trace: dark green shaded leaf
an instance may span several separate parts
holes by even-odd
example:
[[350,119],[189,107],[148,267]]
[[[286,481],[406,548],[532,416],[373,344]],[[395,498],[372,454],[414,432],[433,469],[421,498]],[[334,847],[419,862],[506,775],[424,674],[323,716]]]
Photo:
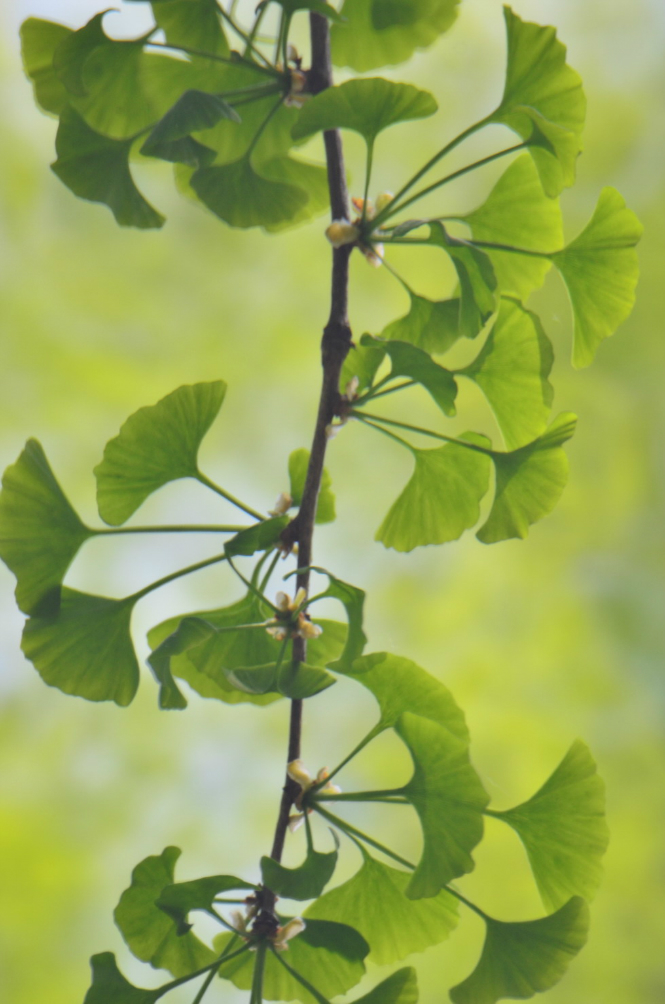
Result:
[[33,84],[35,101],[44,110],[52,114],[60,114],[68,102],[68,94],[53,66],[53,59],[57,46],[72,34],[71,29],[63,25],[36,18],[27,18],[20,27],[22,59],[25,72]]
[[94,470],[97,481],[97,498],[100,515],[108,524],[119,525],[126,521],[152,493],[170,481],[198,474],[197,456],[201,442],[219,411],[226,392],[226,384],[222,381],[182,386],[153,405],[141,408],[127,419],[117,436],[107,443],[102,461]]
[[56,139],[56,150],[58,158],[51,166],[55,174],[74,194],[83,199],[108,205],[118,224],[142,229],[159,228],[164,224],[164,218],[143,197],[134,183],[129,168],[129,158],[133,139],[121,140],[110,139],[93,130],[75,110],[68,106],[62,112]]
[[361,393],[372,385],[377,372],[385,357],[385,349],[377,340],[371,339],[365,344],[361,338],[360,342],[352,347],[347,354],[341,371],[339,389],[341,394],[346,393],[348,385],[355,377],[358,381],[357,392]]
[[450,990],[450,996],[454,1004],[492,1004],[505,997],[525,999],[551,988],[561,979],[571,961],[586,943],[588,928],[588,908],[583,899],[576,897],[550,916],[530,922],[505,923],[486,916],[487,929],[486,938],[480,961],[471,976]]
[[[307,10],[320,14],[325,17],[334,22],[341,22],[343,20],[335,9],[323,0],[275,0],[283,9],[287,14],[292,15],[297,12]],[[263,3],[258,6],[260,8],[271,0],[263,0]]]
[[348,66],[361,72],[387,65],[394,65],[408,60],[416,49],[426,48],[453,24],[456,17],[459,0],[347,0],[340,11],[346,23],[332,26],[331,37],[333,63],[338,66]]
[[603,339],[609,337],[631,312],[634,302],[639,269],[635,246],[641,238],[643,227],[634,213],[627,208],[621,195],[614,188],[606,187],[602,191],[593,216],[583,231],[566,248],[552,255],[552,259],[565,281],[573,308],[574,320],[574,340],[573,361],[575,366],[586,366],[592,361],[598,346]]
[[186,617],[179,622],[176,629],[159,644],[148,658],[148,663],[160,685],[159,704],[162,709],[182,709],[187,706],[187,702],[175,683],[171,671],[171,661],[175,656],[183,654],[191,648],[201,644],[215,633],[215,629],[207,622],[197,617]]
[[554,359],[552,347],[536,314],[527,310],[515,299],[501,298],[498,314],[489,336],[477,358],[459,373],[472,379],[479,385],[493,410],[502,432],[506,446],[510,449],[521,447],[530,442],[545,429],[553,400],[553,388],[548,379]]
[[[398,341],[386,341],[384,349],[392,362],[391,377],[407,377],[423,386],[443,413],[449,417],[456,415],[455,402],[457,387],[454,377],[448,370],[436,363],[426,351],[406,342]],[[364,335],[362,339],[367,340],[372,336]]]
[[587,746],[578,739],[548,780],[528,801],[509,810],[494,813],[517,831],[527,851],[533,872],[545,906],[549,909],[557,909],[574,894],[591,899],[599,886],[602,875],[601,859],[607,848],[609,836],[605,816],[605,786],[597,772],[595,763]]
[[396,340],[408,342],[432,354],[442,354],[448,351],[461,335],[459,323],[460,315],[460,299],[456,298],[439,301],[433,301],[409,291],[411,303],[408,314],[389,324],[381,334],[382,339]]
[[281,156],[261,162],[260,175],[270,181],[283,183],[295,187],[307,196],[307,200],[287,219],[266,225],[268,232],[278,232],[297,225],[329,210],[329,193],[326,167],[305,161],[300,158]]
[[234,686],[247,693],[263,695],[277,693],[292,699],[302,700],[316,695],[334,684],[336,679],[324,670],[305,663],[293,663],[287,659],[279,669],[276,663],[248,668],[241,668],[227,671],[227,678]]
[[183,94],[151,131],[141,148],[142,154],[170,161],[186,163],[194,167],[207,166],[215,159],[216,152],[192,138],[191,133],[200,130],[211,128],[220,120],[225,119],[240,122],[240,117],[230,105],[217,95],[194,89],[190,89]]
[[342,672],[351,667],[353,661],[361,655],[367,640],[363,630],[363,609],[365,597],[364,591],[335,577],[325,569],[313,566],[313,570],[327,576],[329,580],[328,588],[319,596],[332,598],[338,600],[344,605],[348,622],[348,631],[343,651],[337,661],[326,664],[332,669]]
[[130,887],[124,891],[114,912],[114,919],[127,945],[136,957],[156,968],[168,969],[175,977],[187,975],[214,961],[215,953],[201,942],[190,932],[178,935],[175,921],[155,904],[164,889],[173,885],[175,865],[181,853],[177,847],[167,847],[161,854],[147,857],[134,868]]
[[123,707],[129,705],[135,696],[139,682],[139,669],[131,639],[130,622],[133,603],[127,600],[117,600],[83,593],[64,587],[58,616],[30,617],[25,626],[22,641],[22,650],[49,686],[54,686],[66,693],[93,701],[111,700]]
[[[337,850],[325,853],[309,848],[304,863],[296,868],[287,868],[272,858],[265,856],[261,857],[261,867],[263,883],[266,887],[279,896],[295,900],[309,900],[318,898],[332,877],[337,863],[338,854]],[[324,917],[321,919],[338,919]],[[354,916],[348,913],[347,917]]]
[[369,959],[379,965],[390,964],[445,940],[458,923],[457,901],[445,890],[430,898],[415,900],[404,895],[412,875],[382,863],[373,858],[363,849],[363,865],[351,879],[326,893],[305,911],[305,920],[312,918],[340,921],[350,918],[371,947]]
[[441,223],[435,221],[430,224],[430,233],[429,242],[444,249],[451,259],[457,273],[460,291],[458,322],[459,335],[473,339],[482,329],[484,325],[496,308],[496,299],[495,292],[497,284],[491,261],[487,255],[467,242],[450,237]]
[[308,194],[294,185],[270,180],[261,176],[253,167],[248,156],[234,162],[200,169],[191,178],[190,185],[203,204],[217,216],[233,227],[246,228],[255,226],[274,227],[290,222],[293,216],[307,204]]
[[151,990],[138,988],[129,983],[118,969],[114,954],[106,952],[92,956],[90,961],[92,970],[93,982],[86,994],[83,1004],[153,1004],[162,994],[162,988]]
[[574,184],[576,159],[581,149],[581,137],[586,111],[586,102],[579,74],[566,64],[566,47],[556,39],[556,29],[521,20],[509,7],[504,6],[508,45],[506,81],[502,102],[488,121],[505,124],[528,142],[546,194],[551,197],[558,195],[562,189]]
[[470,853],[483,837],[483,811],[489,799],[469,759],[468,745],[436,722],[406,712],[395,725],[395,729],[411,753],[415,774],[402,791],[418,813],[423,834],[423,849],[421,858],[406,890],[407,896],[414,899],[434,896],[453,879],[473,870],[474,863]]
[[[290,482],[290,493],[294,506],[299,507],[302,500],[310,454],[307,449],[302,448],[292,452],[289,457],[288,466]],[[332,480],[328,471],[324,468],[322,473],[316,511],[315,523],[320,524],[335,521],[335,497],[331,489]]]
[[166,914],[176,925],[176,932],[179,937],[186,935],[192,926],[188,921],[189,911],[200,910],[211,913],[214,908],[214,902],[217,896],[232,891],[254,891],[256,886],[234,876],[224,875],[216,875],[190,881],[168,885],[163,888],[155,902],[156,906]]
[[489,488],[490,458],[486,451],[490,442],[484,437],[468,432],[461,438],[483,449],[478,451],[454,442],[432,450],[413,449],[415,468],[410,480],[385,517],[375,536],[376,540],[398,551],[410,551],[419,546],[442,543],[458,539],[465,530],[476,524],[480,514],[480,502]]
[[417,982],[417,975],[415,969],[409,967],[401,969],[394,973],[375,987],[367,994],[357,1000],[352,1004],[417,1004],[419,998]]
[[551,424],[545,433],[530,444],[509,453],[491,452],[496,472],[495,498],[488,518],[476,535],[484,544],[512,538],[525,538],[531,525],[551,512],[561,496],[568,478],[568,460],[561,446],[575,433],[576,417],[570,413],[561,413]]
[[228,540],[225,545],[225,553],[228,557],[243,556],[249,556],[259,551],[263,551],[275,545],[278,541],[282,532],[289,523],[289,516],[284,515],[264,520],[240,532]]
[[[184,46],[224,57],[229,55],[229,47],[222,27],[218,8],[215,0],[158,0],[152,4],[153,14],[156,23],[165,33],[166,41],[171,44]],[[219,71],[221,66],[209,60],[201,60],[201,67],[209,70],[214,67]],[[189,57],[196,63],[197,57]]]
[[36,440],[30,439],[18,459],[4,472],[0,497],[0,556],[17,578],[16,597],[18,605],[23,612],[40,616],[56,615],[60,606],[61,585],[65,574],[79,548],[94,533],[83,524],[65,496],[54,476],[41,446]]
[[437,110],[437,105],[432,95],[408,84],[397,83],[380,78],[365,78],[347,81],[343,84],[326,89],[305,104],[292,131],[293,139],[301,140],[317,132],[337,128],[351,129],[361,134],[370,146],[381,131],[396,123],[430,116]]
[[83,27],[64,38],[58,46],[53,56],[53,67],[69,94],[77,96],[86,96],[88,92],[83,77],[83,70],[85,62],[94,49],[104,44],[109,44],[110,40],[103,31],[102,22],[108,10],[96,15]]

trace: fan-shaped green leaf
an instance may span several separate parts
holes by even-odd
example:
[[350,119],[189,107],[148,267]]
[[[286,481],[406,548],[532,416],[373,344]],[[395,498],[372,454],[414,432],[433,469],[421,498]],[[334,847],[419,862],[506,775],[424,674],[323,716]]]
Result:
[[35,101],[43,110],[52,114],[60,114],[68,102],[68,94],[53,66],[54,53],[61,42],[72,34],[71,29],[63,25],[36,18],[27,18],[20,27],[22,59],[25,72],[33,84]]
[[586,943],[588,928],[588,908],[584,900],[577,897],[572,899],[555,913],[541,919],[527,922],[507,923],[486,917],[487,929],[486,938],[480,961],[471,976],[450,990],[450,996],[454,1004],[492,1004],[505,997],[524,999],[549,989],[561,979],[571,961]]
[[149,856],[137,865],[132,872],[131,885],[124,891],[114,912],[114,919],[127,945],[136,957],[156,968],[168,969],[175,977],[187,975],[212,962],[216,956],[212,951],[190,932],[183,935],[178,935],[175,921],[155,904],[164,889],[173,885],[175,865],[181,852],[177,847],[168,847],[159,855]]
[[83,1004],[152,1004],[159,999],[163,992],[161,988],[150,990],[138,988],[129,983],[119,970],[113,953],[106,952],[92,956],[90,961],[91,965],[93,982],[86,994]]
[[[302,500],[310,454],[307,449],[302,448],[292,452],[289,457],[288,465],[290,484],[290,493],[294,506],[299,507]],[[328,523],[335,519],[335,497],[331,489],[332,480],[328,471],[324,468],[322,473],[318,498],[315,521],[318,524]]]
[[[364,591],[335,577],[325,569],[313,566],[313,570],[327,576],[329,581],[327,589],[320,596],[339,600],[345,608],[348,624],[348,631],[343,651],[336,661],[325,663],[332,669],[343,672],[352,665],[353,661],[361,655],[367,640],[363,630],[363,610],[365,595]],[[310,659],[310,647],[313,643],[308,643],[308,659]]]
[[212,128],[219,120],[226,119],[239,122],[241,118],[230,105],[217,95],[194,89],[186,91],[160,120],[150,133],[141,148],[142,154],[170,161],[186,163],[194,167],[207,166],[215,159],[216,152],[193,139],[191,132]]
[[494,502],[487,520],[477,533],[477,538],[486,544],[515,537],[524,539],[527,535],[529,526],[551,512],[560,498],[568,478],[568,460],[561,447],[575,432],[576,416],[563,412],[551,424],[545,433],[531,443],[509,453],[491,452],[496,471],[496,485]]
[[139,669],[130,635],[130,622],[133,604],[131,599],[116,600],[83,593],[63,587],[60,611],[57,616],[33,616],[26,622],[22,640],[22,650],[38,671],[45,683],[71,695],[80,696],[92,701],[112,700],[121,707],[129,705],[135,696],[139,682]]
[[341,370],[339,389],[342,394],[346,393],[348,385],[355,377],[358,381],[357,392],[361,393],[372,385],[377,372],[385,357],[385,349],[381,343],[371,339],[364,345],[361,338],[360,342],[354,345],[348,352]]
[[[279,896],[295,900],[309,900],[318,898],[332,877],[336,866],[338,855],[337,850],[325,853],[309,848],[304,862],[298,868],[287,868],[272,858],[265,856],[261,857],[261,868],[263,884],[274,893]],[[352,917],[356,920],[352,914],[348,914],[347,919]],[[322,919],[337,919],[323,917]]]
[[227,556],[232,558],[239,555],[250,556],[259,551],[267,550],[277,543],[283,531],[289,522],[288,516],[284,515],[261,521],[241,531],[227,541],[224,549]]
[[[151,5],[156,24],[165,32],[166,41],[170,44],[184,46],[221,56],[229,56],[229,47],[221,23],[218,6],[214,0],[167,0],[163,3],[159,0]],[[208,68],[215,64],[210,60],[200,61]],[[190,55],[190,59],[198,59]]]
[[432,95],[409,84],[396,83],[382,78],[366,78],[350,80],[321,92],[305,104],[292,130],[294,140],[301,140],[317,132],[337,128],[349,129],[361,134],[370,146],[381,131],[396,123],[430,116],[437,110],[437,105]]
[[456,17],[459,0],[346,0],[341,10],[345,23],[334,25],[331,31],[332,60],[336,66],[348,66],[361,72],[406,61],[416,49],[426,48],[453,24]]
[[97,481],[97,498],[100,515],[108,524],[117,525],[126,521],[152,493],[170,481],[186,477],[196,477],[198,473],[197,455],[202,440],[218,413],[225,396],[226,384],[222,381],[182,386],[153,405],[141,408],[127,419],[117,436],[107,443],[102,461],[94,470]]
[[228,681],[239,689],[251,694],[260,694],[277,693],[292,699],[302,700],[316,695],[334,684],[336,679],[324,670],[305,663],[294,663],[290,659],[284,661],[280,668],[276,663],[248,668],[242,668],[226,671]]
[[293,185],[264,178],[255,170],[248,157],[244,156],[231,164],[217,165],[200,169],[191,177],[190,185],[202,203],[217,216],[231,226],[239,228],[249,228],[254,226],[277,227],[290,221],[293,215],[306,205],[309,197],[305,191]]
[[608,187],[603,189],[593,216],[583,231],[566,248],[552,255],[552,259],[565,281],[572,304],[574,317],[574,340],[573,361],[576,366],[584,366],[590,363],[600,342],[611,335],[628,316],[632,310],[639,269],[635,246],[640,240],[643,230],[641,223],[616,190]]
[[326,168],[320,165],[308,162],[296,157],[279,156],[261,162],[260,169],[261,176],[270,181],[283,183],[295,187],[306,195],[307,201],[287,219],[266,226],[267,231],[276,232],[290,228],[325,212],[329,209],[329,193]]
[[[417,346],[401,341],[386,341],[384,349],[392,362],[391,377],[407,377],[423,386],[444,414],[450,417],[456,415],[455,401],[457,390],[457,385],[451,372],[435,362],[427,352]],[[372,336],[364,335],[362,340],[366,343]],[[375,339],[375,344],[380,341]]]
[[409,873],[390,867],[374,859],[363,849],[363,864],[359,871],[345,883],[327,892],[305,911],[305,921],[313,918],[337,921],[352,919],[355,926],[371,947],[369,959],[379,965],[391,964],[415,952],[419,952],[446,939],[458,922],[457,901],[445,889],[429,899],[411,900],[404,894],[411,878]]
[[367,994],[356,1000],[353,1004],[417,1004],[419,998],[417,982],[417,975],[415,969],[409,967],[399,970],[376,986]]
[[468,433],[462,438],[480,449],[472,449],[454,442],[432,450],[413,449],[415,468],[410,480],[387,514],[374,539],[398,551],[410,551],[419,546],[442,543],[458,539],[465,530],[476,524],[480,514],[480,502],[489,487],[490,462],[488,452],[489,442],[484,436]]
[[553,350],[537,315],[527,310],[516,300],[502,297],[497,316],[489,336],[477,358],[459,373],[472,379],[479,385],[493,410],[509,450],[524,446],[545,430],[553,399],[553,389],[548,379],[553,362]]
[[186,935],[192,927],[188,920],[189,911],[200,910],[212,913],[216,896],[232,891],[255,891],[256,886],[234,876],[224,875],[217,875],[164,886],[155,901],[155,905],[167,915],[176,925],[176,932],[179,937]]
[[159,703],[162,709],[182,709],[187,706],[187,702],[175,683],[171,670],[171,661],[175,656],[183,654],[191,648],[201,644],[215,633],[215,629],[208,622],[196,617],[185,617],[179,623],[173,633],[168,635],[154,650],[147,660],[160,686]]
[[496,308],[496,292],[497,282],[490,258],[483,252],[464,241],[451,237],[440,222],[435,221],[430,223],[430,233],[429,242],[442,248],[450,257],[457,273],[460,289],[458,323],[459,336],[474,338],[482,329],[484,325]]
[[[475,240],[504,244],[538,252],[561,248],[564,242],[561,214],[558,201],[545,195],[532,158],[526,153],[512,163],[497,182],[487,199],[480,207],[460,218],[468,224]],[[513,253],[486,249],[492,262],[500,291],[523,299],[536,288],[540,287],[552,262],[546,257],[517,255]]]
[[442,354],[448,351],[461,335],[459,323],[460,313],[460,299],[456,298],[439,301],[433,301],[409,291],[411,304],[408,314],[389,324],[381,334],[382,339],[405,341],[417,346],[427,352],[433,354]]
[[520,20],[509,7],[504,6],[508,45],[506,80],[502,102],[488,121],[505,124],[528,142],[546,194],[552,197],[574,183],[576,160],[581,148],[581,137],[586,111],[586,102],[579,74],[566,64],[566,47],[557,40],[555,29]]
[[489,799],[469,759],[468,745],[436,722],[410,713],[404,713],[394,727],[410,751],[414,766],[414,775],[402,791],[419,814],[423,835],[423,849],[421,858],[406,890],[407,896],[414,899],[434,896],[453,879],[473,870],[474,864],[470,853],[483,837],[483,811]]
[[79,96],[86,96],[88,92],[83,77],[83,70],[85,62],[92,52],[101,45],[112,43],[103,30],[102,23],[108,9],[94,16],[86,25],[66,36],[60,43],[55,51],[53,59],[53,67],[69,94]]
[[164,224],[164,218],[143,197],[134,183],[129,167],[129,158],[133,139],[122,140],[110,139],[93,130],[73,108],[67,106],[62,112],[56,139],[57,160],[51,165],[53,172],[74,194],[83,199],[108,205],[118,224],[142,229],[159,228]]
[[555,910],[575,894],[590,900],[597,890],[602,874],[601,859],[608,845],[608,829],[605,820],[605,795],[603,782],[597,773],[596,765],[587,746],[578,739],[548,780],[528,801],[509,810],[491,813],[514,827],[527,851],[533,872],[545,906]]
[[26,613],[41,616],[56,614],[60,606],[61,585],[65,574],[79,548],[93,533],[81,521],[67,499],[54,476],[41,446],[36,440],[30,439],[18,459],[4,472],[0,497],[0,556],[17,578],[16,595],[18,606]]

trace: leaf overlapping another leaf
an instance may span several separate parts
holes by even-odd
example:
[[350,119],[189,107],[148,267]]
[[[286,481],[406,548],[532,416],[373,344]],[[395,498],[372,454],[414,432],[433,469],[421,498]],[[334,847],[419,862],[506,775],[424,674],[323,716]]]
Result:
[[331,42],[333,62],[338,66],[347,66],[362,72],[407,61],[416,49],[428,48],[438,36],[450,28],[456,19],[459,0],[347,0],[340,10],[345,22],[332,27]]
[[106,952],[93,955],[90,961],[92,972],[92,984],[86,994],[83,1004],[153,1004],[163,995],[160,988],[152,990],[134,987],[119,970],[113,953]]
[[377,349],[383,347],[391,362],[391,377],[407,377],[424,387],[437,405],[446,416],[451,417],[456,414],[455,402],[457,387],[453,374],[448,370],[436,363],[426,351],[407,342],[378,339],[374,339],[370,342],[371,336],[364,335],[360,344],[374,344]]
[[[189,932],[192,926],[188,919],[189,913],[196,910],[213,913],[216,896],[233,891],[242,893],[256,891],[256,886],[234,876],[226,875],[215,875],[189,881],[165,885],[155,900],[155,905],[167,915],[175,924],[178,937],[183,937]],[[138,894],[132,898],[127,894],[126,906],[130,899],[135,908],[139,901]],[[131,909],[127,906],[126,912],[121,911],[121,915],[126,921]],[[167,848],[175,862],[176,857],[173,853],[177,848]],[[156,872],[161,866],[153,861]],[[148,922],[154,919],[151,910]],[[167,851],[162,854],[162,864]],[[171,866],[167,862],[166,871]]]
[[[337,849],[330,852],[319,852],[310,847],[303,863],[295,868],[288,868],[270,857],[265,856],[261,858],[261,870],[264,885],[277,895],[296,900],[310,900],[319,897],[332,877],[337,863],[338,855]],[[320,916],[320,919],[342,920],[352,918],[357,929],[356,918],[349,913],[346,918]]]
[[434,221],[429,223],[430,230],[429,243],[442,248],[450,257],[457,273],[459,282],[458,327],[459,335],[469,338],[475,338],[482,329],[496,308],[496,298],[497,282],[491,261],[487,254],[463,240],[451,237],[440,222]]
[[54,54],[59,45],[72,34],[72,30],[64,25],[32,17],[24,21],[20,28],[22,60],[25,72],[33,84],[35,101],[43,110],[51,114],[59,115],[68,103],[69,96],[53,65]]
[[386,326],[381,334],[381,339],[404,341],[414,345],[431,354],[443,354],[448,351],[462,335],[459,322],[460,314],[460,298],[456,297],[439,301],[435,301],[419,295],[408,289],[410,300],[410,308],[407,314]]

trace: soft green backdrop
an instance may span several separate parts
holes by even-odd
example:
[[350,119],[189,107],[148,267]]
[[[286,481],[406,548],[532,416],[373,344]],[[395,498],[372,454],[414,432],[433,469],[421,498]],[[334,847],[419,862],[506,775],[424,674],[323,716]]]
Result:
[[[571,483],[554,515],[533,529],[529,540],[486,547],[473,540],[398,556],[371,542],[375,528],[409,468],[385,440],[351,426],[334,442],[328,463],[338,494],[338,522],[319,531],[316,558],[368,591],[369,650],[387,648],[415,659],[450,685],[470,718],[475,763],[499,807],[529,796],[579,735],[589,741],[607,781],[612,839],[604,885],[594,905],[591,942],[549,1001],[591,1004],[659,1004],[665,997],[664,833],[663,623],[665,611],[663,489],[663,238],[665,218],[663,123],[665,12],[660,0],[520,0],[515,9],[523,17],[557,25],[589,95],[588,127],[577,187],[563,197],[570,236],[587,220],[601,185],[614,184],[646,223],[637,310],[588,370],[576,373],[569,368],[570,319],[561,283],[552,275],[536,300],[558,351],[555,406],[580,414],[579,432],[570,447]],[[86,518],[95,519],[92,467],[126,415],[184,382],[223,377],[231,387],[223,413],[204,447],[205,460],[218,481],[263,508],[286,486],[286,456],[309,441],[318,387],[318,340],[327,304],[328,260],[322,221],[278,237],[232,231],[174,196],[167,169],[141,168],[143,187],[170,217],[162,233],[121,231],[104,208],[79,202],[50,173],[54,124],[35,110],[18,58],[17,24],[30,13],[79,25],[101,6],[94,1],[6,0],[0,15],[4,30],[0,68],[0,461],[13,462],[28,434],[40,438],[68,494]],[[151,978],[127,957],[110,914],[135,862],[173,842],[185,848],[181,877],[227,870],[256,877],[256,861],[269,845],[283,769],[286,706],[230,708],[194,698],[187,713],[158,713],[155,689],[148,677],[133,707],[94,706],[46,688],[18,652],[21,618],[12,605],[13,578],[0,569],[0,998],[8,1004],[79,1004],[88,982],[87,956],[111,948],[138,983]],[[504,40],[499,0],[465,0],[457,27],[431,51],[389,75],[433,88],[442,108],[434,120],[400,127],[380,141],[376,188],[395,188],[404,172],[496,103],[501,86]],[[74,585],[118,595],[209,552],[214,543],[151,540],[136,551],[101,540],[88,544],[70,579]],[[464,891],[507,920],[536,916],[541,908],[515,835],[492,822]],[[335,763],[364,731],[373,702],[346,684],[307,704],[303,755],[312,768]],[[467,915],[451,941],[418,957],[424,1004],[445,1002],[445,989],[470,971],[479,950],[479,925]],[[145,629],[169,614],[231,599],[237,592],[223,571],[161,590],[136,616],[137,645],[145,656]],[[352,316],[355,332],[376,331],[405,309],[404,296],[390,277],[358,260],[353,267]],[[399,742],[384,736],[341,781],[379,787],[407,774]],[[142,520],[187,517],[200,502],[203,521],[220,513],[203,489],[175,484],[146,505]],[[367,824],[403,851],[417,834],[404,809],[387,810]],[[491,169],[447,194],[445,208],[479,202],[494,176]],[[461,422],[494,431],[479,400],[466,389]],[[423,291],[443,291],[429,257],[407,267]],[[135,5],[106,22],[117,33],[143,26]],[[237,1001],[243,996],[221,984],[210,1000]],[[352,173],[359,179],[359,142],[348,142]],[[291,860],[303,850],[302,833],[292,840]]]

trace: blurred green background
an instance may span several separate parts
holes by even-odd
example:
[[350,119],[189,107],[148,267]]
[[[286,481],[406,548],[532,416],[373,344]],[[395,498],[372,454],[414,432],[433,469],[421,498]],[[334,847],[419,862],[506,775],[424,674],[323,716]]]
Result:
[[[607,783],[612,840],[588,946],[549,998],[553,1004],[659,1004],[665,999],[663,637],[665,613],[663,487],[663,307],[665,10],[660,0],[519,0],[515,10],[524,18],[557,25],[590,97],[586,143],[576,188],[562,197],[569,235],[579,232],[603,184],[615,185],[646,224],[637,310],[588,370],[574,373],[569,364],[571,323],[564,290],[554,274],[533,300],[556,347],[556,410],[576,410],[581,425],[570,447],[571,483],[553,516],[534,527],[528,540],[485,547],[470,536],[456,544],[396,556],[371,541],[378,522],[410,472],[408,461],[385,440],[351,425],[333,443],[328,464],[338,496],[338,522],[319,531],[315,557],[368,592],[369,651],[387,649],[411,657],[449,684],[469,717],[475,762],[498,808],[523,800],[545,779],[577,735],[589,741]],[[122,231],[105,208],[77,201],[49,171],[55,124],[36,110],[20,67],[17,25],[30,14],[79,25],[101,7],[95,0],[4,0],[0,62],[0,461],[13,462],[29,434],[40,439],[65,490],[87,521],[95,521],[93,466],[127,414],[184,383],[223,377],[230,387],[222,415],[203,447],[206,469],[230,490],[265,509],[283,488],[288,451],[309,444],[318,387],[318,338],[326,316],[329,265],[322,220],[278,237],[233,231],[176,197],[167,168],[139,166],[142,187],[170,219],[162,232]],[[13,606],[13,577],[0,568],[0,999],[8,1004],[77,1004],[86,993],[89,954],[114,949],[129,976],[146,986],[161,980],[130,959],[112,922],[112,910],[137,861],[171,843],[183,847],[181,878],[226,871],[257,878],[257,860],[269,847],[283,769],[287,706],[230,707],[192,697],[187,713],[159,713],[149,674],[130,709],[91,705],[47,688],[18,651],[22,619]],[[498,103],[505,43],[499,0],[465,0],[457,26],[430,51],[388,74],[432,88],[440,102],[437,117],[387,133],[378,152],[376,189],[395,188],[432,150]],[[209,539],[87,544],[68,581],[79,587],[118,596],[217,548]],[[463,891],[503,919],[526,919],[542,912],[516,835],[492,821]],[[337,762],[366,730],[374,702],[348,682],[306,704],[304,757],[313,770]],[[145,631],[167,615],[232,601],[239,593],[225,571],[177,582],[140,605],[134,623],[139,654],[146,655]],[[466,914],[452,940],[412,960],[420,966],[423,1004],[445,1002],[445,989],[471,971],[482,931]],[[355,333],[376,332],[407,309],[404,295],[390,276],[358,259],[353,266],[352,319]],[[225,518],[229,512],[200,487],[177,483],[146,504],[140,521]],[[397,740],[385,735],[341,777],[345,788],[399,783],[409,767]],[[354,816],[404,853],[419,837],[408,810],[385,807]],[[445,294],[439,259],[394,257],[422,292]],[[442,211],[481,202],[500,166],[446,191]],[[456,428],[475,427],[499,438],[482,402],[465,386]],[[143,5],[119,4],[125,11],[106,20],[112,34],[132,33],[146,23]],[[459,152],[451,170],[501,138],[498,131]],[[220,982],[209,998],[230,1004],[245,997]],[[350,173],[360,179],[360,143],[348,142]],[[401,414],[436,417],[420,400],[408,400]],[[290,841],[289,860],[294,864],[305,847],[302,831]],[[340,876],[356,869],[356,852],[348,848]]]

